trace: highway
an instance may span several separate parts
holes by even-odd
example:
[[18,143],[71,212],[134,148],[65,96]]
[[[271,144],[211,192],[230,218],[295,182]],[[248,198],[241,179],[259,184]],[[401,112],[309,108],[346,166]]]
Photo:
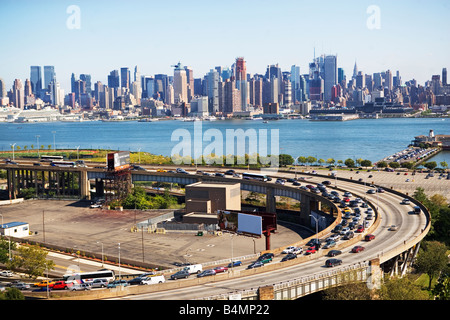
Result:
[[[387,192],[371,194],[366,193],[371,187],[360,184],[338,180],[337,187],[341,196],[344,190],[352,193],[354,197],[367,198],[378,211],[381,221],[377,229],[371,233],[375,235],[375,239],[369,242],[363,241],[344,248],[338,257],[343,261],[342,267],[363,263],[375,258],[379,258],[381,263],[393,257],[390,253],[410,240],[416,239],[427,226],[427,218],[422,214],[418,215],[412,214],[412,205],[406,205],[400,204],[404,197]],[[154,292],[135,294],[118,298],[116,299],[132,300],[197,299],[256,288],[266,285],[271,285],[321,273],[328,270],[324,265],[328,257],[317,257],[313,255],[309,261],[278,269],[274,272],[263,272],[249,276],[233,278],[221,281],[211,282],[184,288]],[[297,177],[303,176],[309,178],[301,185],[319,183],[325,180],[333,180],[324,177],[297,173]],[[294,178],[295,173],[277,172],[273,177]],[[365,247],[364,251],[352,254],[351,249],[354,245],[360,245]],[[278,263],[284,255],[280,254],[276,256],[271,264]],[[232,271],[237,275],[247,266],[243,265]],[[398,230],[392,231],[388,228],[392,225],[396,225]],[[225,180],[241,180],[238,178],[233,178],[226,176]],[[149,171],[157,171],[153,167],[145,167]],[[335,181],[327,188],[333,189]],[[166,282],[177,281],[187,281],[185,280],[169,280]],[[186,168],[192,175],[192,168]],[[266,183],[274,183],[274,179]],[[347,240],[339,240],[339,244]],[[321,238],[327,238],[327,234]],[[286,185],[291,185],[287,181]],[[264,270],[263,266],[260,271]]]
[[[377,258],[383,259],[388,252],[404,244],[407,240],[416,238],[426,226],[427,220],[423,214],[419,215],[412,214],[412,205],[401,205],[402,197],[387,192],[383,193],[367,194],[369,187],[349,182],[338,181],[337,187],[341,188],[361,197],[365,197],[378,207],[378,211],[381,217],[381,224],[373,233],[376,238],[370,242],[362,241],[356,244],[364,246],[365,250],[359,253],[351,253],[353,245],[342,250],[342,254],[337,257],[343,260],[342,267],[355,264]],[[328,257],[321,257],[316,259],[269,273],[262,273],[246,277],[217,282],[213,282],[187,288],[135,295],[118,298],[128,300],[196,299],[238,291],[292,280],[320,273],[326,270],[324,264]],[[314,177],[307,182],[321,183],[325,179],[321,177]],[[275,176],[287,178],[294,177],[294,174],[279,173]],[[278,255],[272,263],[279,263],[282,255]],[[389,230],[390,225],[395,225],[399,228],[395,231]],[[346,240],[338,240],[342,242]]]

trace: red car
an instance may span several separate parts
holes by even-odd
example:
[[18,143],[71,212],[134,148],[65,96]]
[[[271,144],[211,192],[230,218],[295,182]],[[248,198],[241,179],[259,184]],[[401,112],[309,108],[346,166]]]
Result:
[[305,253],[306,254],[308,255],[309,254],[317,253],[315,252],[317,251],[315,246],[310,246],[312,247],[309,247]]
[[365,236],[365,241],[370,241],[376,238],[375,237],[373,234],[369,234]]
[[223,266],[220,266],[215,268],[214,269],[216,273],[226,272],[228,269],[228,268]]
[[55,282],[55,283],[52,288],[57,290],[58,289],[68,289],[68,287],[69,287],[65,281],[59,281]]
[[352,252],[355,253],[357,253],[363,251],[365,248],[362,246],[356,246],[352,248]]
[[364,231],[364,226],[363,225],[359,225],[356,231],[356,232],[360,233]]

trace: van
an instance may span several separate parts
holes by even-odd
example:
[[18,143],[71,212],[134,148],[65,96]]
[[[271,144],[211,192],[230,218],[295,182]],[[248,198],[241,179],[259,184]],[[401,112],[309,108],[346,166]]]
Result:
[[194,265],[190,265],[185,267],[184,270],[188,271],[190,274],[197,273],[201,273],[202,271],[202,265],[200,264],[196,264]]
[[141,282],[141,284],[146,285],[156,284],[160,283],[164,283],[165,281],[165,279],[163,275],[153,275],[155,276],[150,276],[142,279]]

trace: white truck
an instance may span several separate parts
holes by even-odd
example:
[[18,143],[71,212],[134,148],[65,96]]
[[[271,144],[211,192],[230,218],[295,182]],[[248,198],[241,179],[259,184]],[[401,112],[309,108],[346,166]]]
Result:
[[202,272],[203,271],[202,269],[202,265],[200,264],[196,264],[194,265],[190,265],[185,267],[184,270],[186,270],[191,274],[196,273],[198,274]]
[[164,283],[165,281],[165,277],[162,275],[153,275],[142,279],[141,282],[141,284],[146,285],[156,284],[160,283]]

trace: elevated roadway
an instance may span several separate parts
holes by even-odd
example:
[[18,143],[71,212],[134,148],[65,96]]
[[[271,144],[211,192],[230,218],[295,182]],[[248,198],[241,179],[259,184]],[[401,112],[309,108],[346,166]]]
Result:
[[[369,187],[361,183],[338,178],[335,184],[340,193],[345,190],[361,198],[366,198],[376,212],[376,219],[365,233],[369,232],[375,235],[375,239],[369,242],[363,240],[364,233],[350,240],[339,240],[337,248],[343,252],[339,257],[343,261],[342,265],[331,270],[324,267],[325,260],[329,258],[324,255],[328,250],[320,250],[315,254],[280,263],[280,249],[273,250],[276,255],[274,261],[260,268],[248,270],[243,267],[239,267],[227,273],[205,278],[193,278],[173,281],[169,280],[165,284],[124,288],[109,291],[109,297],[116,296],[122,299],[226,299],[235,293],[245,299],[257,299],[262,297],[257,291],[267,287],[274,297],[277,287],[287,287],[293,290],[298,290],[296,283],[307,283],[327,278],[328,287],[334,285],[337,274],[355,274],[358,280],[374,283],[373,275],[382,274],[381,270],[404,273],[417,252],[420,243],[430,228],[430,219],[428,211],[422,206],[422,213],[418,215],[412,214],[412,206],[400,204],[407,196],[394,190],[387,190],[383,193],[367,194]],[[138,172],[139,175],[166,177],[169,182],[171,178],[196,179],[194,175],[190,176],[152,172]],[[272,182],[265,182],[269,188],[279,190],[289,190],[294,194],[303,194],[307,192],[290,185],[278,185]],[[307,183],[319,183],[330,178],[326,176],[296,174],[309,178]],[[228,181],[230,179],[252,185],[260,186],[261,182],[245,181],[235,178],[210,178],[214,180]],[[359,253],[352,253],[351,248],[356,245],[363,245],[366,249]],[[273,176],[288,178],[294,177],[294,173],[280,172]],[[327,238],[333,225],[320,233],[320,238]],[[325,198],[319,199],[319,195],[306,194],[312,198],[326,202]],[[336,224],[342,218],[338,210]],[[396,225],[397,231],[390,230],[391,225]],[[304,245],[308,239],[301,243],[295,243],[298,246]],[[414,205],[421,205],[410,198]],[[99,173],[94,169],[87,169],[90,171]],[[107,298],[101,295],[96,298]],[[294,295],[289,298],[299,297]]]

